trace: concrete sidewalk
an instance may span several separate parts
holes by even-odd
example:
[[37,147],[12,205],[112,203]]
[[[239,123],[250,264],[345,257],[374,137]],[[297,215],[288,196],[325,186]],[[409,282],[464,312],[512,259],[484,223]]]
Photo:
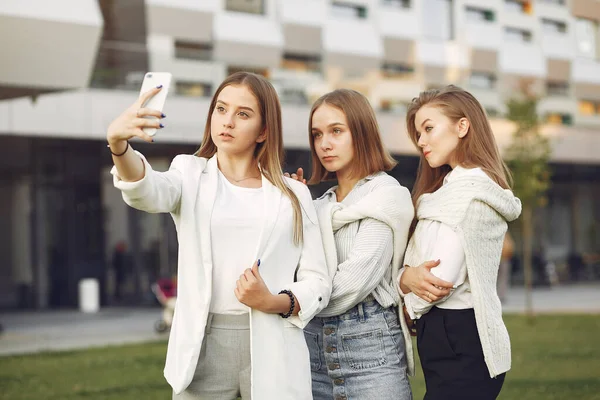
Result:
[[[76,349],[101,346],[143,342],[167,339],[167,334],[155,334],[153,323],[161,317],[161,308],[107,308],[96,314],[83,314],[76,310],[6,313],[0,316],[0,322],[5,328],[4,334],[0,335],[0,355],[34,353],[42,351]],[[532,294],[535,313],[591,313],[600,315],[600,282],[596,283],[561,286],[550,288],[536,288]],[[505,313],[523,313],[525,309],[525,291],[521,288],[513,288],[509,291],[504,309]]]
[[7,313],[0,316],[0,322],[4,327],[4,333],[0,335],[0,355],[31,353],[37,352],[86,348],[90,347],[144,342],[164,339],[168,339],[168,334],[157,334],[154,330],[154,322],[161,318],[161,308],[106,308],[95,314],[86,314],[73,310]]
[[[570,284],[544,288],[545,287],[534,288],[532,298],[533,307],[535,313],[585,313],[600,314],[600,282]],[[503,306],[504,313],[524,313],[525,309],[525,291],[523,287],[513,287],[507,294],[506,302]]]

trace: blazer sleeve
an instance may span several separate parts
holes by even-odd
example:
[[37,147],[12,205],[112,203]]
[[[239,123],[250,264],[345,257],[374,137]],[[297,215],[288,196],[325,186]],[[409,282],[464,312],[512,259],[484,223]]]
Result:
[[303,239],[302,248],[296,275],[296,281],[284,288],[291,291],[295,296],[301,308],[297,316],[289,317],[289,322],[300,328],[304,328],[312,318],[327,306],[331,295],[332,285],[325,259],[324,249],[316,212],[309,190],[305,185],[295,181],[290,183],[300,202],[303,210]]
[[180,203],[182,190],[182,172],[185,162],[185,155],[180,155],[175,157],[168,171],[164,172],[158,172],[153,170],[151,166],[143,155],[136,151],[144,164],[144,176],[141,180],[134,182],[128,182],[124,181],[118,176],[118,172],[115,166],[110,170],[113,177],[113,183],[116,188],[121,190],[124,201],[130,206],[139,210],[154,213],[173,212],[178,208]]

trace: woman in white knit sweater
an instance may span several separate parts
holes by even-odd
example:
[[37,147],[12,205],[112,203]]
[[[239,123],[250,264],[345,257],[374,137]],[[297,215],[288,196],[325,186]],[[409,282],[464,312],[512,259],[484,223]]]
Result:
[[[416,210],[416,225],[408,246],[399,282],[407,313],[416,324],[417,344],[427,388],[426,400],[446,399],[494,399],[498,396],[511,363],[510,340],[501,313],[501,304],[496,291],[496,281],[507,221],[515,220],[521,212],[521,203],[509,189],[509,173],[502,160],[484,109],[471,94],[454,86],[424,92],[414,99],[407,112],[407,127],[409,135],[422,155],[413,194]],[[453,291],[439,290],[437,278],[454,284]],[[427,260],[439,260],[439,265],[431,270],[417,266]]]
[[396,282],[414,213],[409,191],[384,172],[393,168],[396,163],[383,146],[374,112],[366,98],[356,91],[342,89],[323,95],[312,107],[309,123],[311,152],[313,157],[311,184],[335,178],[339,182],[315,202],[330,275],[333,279],[330,303],[305,327],[305,335],[310,353],[313,397],[317,400],[351,399],[384,399],[407,400],[412,398],[407,375],[408,370],[405,342],[397,309],[400,300]]

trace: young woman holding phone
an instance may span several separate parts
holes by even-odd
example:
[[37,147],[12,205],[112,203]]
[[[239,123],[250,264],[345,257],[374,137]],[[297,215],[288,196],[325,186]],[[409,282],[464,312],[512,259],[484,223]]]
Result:
[[173,389],[173,398],[178,400],[199,399],[290,399],[312,399],[309,354],[302,329],[328,304],[331,290],[317,218],[310,194],[305,185],[282,176],[281,166],[283,153],[280,103],[273,87],[265,78],[250,73],[238,72],[228,77],[219,87],[211,100],[201,147],[195,155],[178,155],[167,172],[155,172],[142,154],[133,151],[127,140],[136,137],[152,141],[140,128],[147,127],[162,128],[162,123],[142,118],[146,116],[165,117],[159,112],[144,108],[143,103],[161,89],[157,88],[146,93],[109,126],[107,138],[115,165],[112,171],[115,186],[121,190],[126,203],[135,208],[152,213],[170,212],[177,227],[179,244],[178,279],[178,297],[168,346],[165,377]]

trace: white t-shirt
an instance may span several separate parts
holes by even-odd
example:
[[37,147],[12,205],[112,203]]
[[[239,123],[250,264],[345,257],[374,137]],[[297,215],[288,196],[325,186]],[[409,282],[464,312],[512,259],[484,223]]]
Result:
[[248,307],[239,302],[234,293],[237,281],[246,268],[251,268],[255,261],[256,249],[262,229],[264,216],[264,197],[262,188],[246,188],[233,185],[219,170],[218,187],[211,220],[211,236],[213,267],[213,289],[210,312],[221,314],[244,314],[249,312]]

